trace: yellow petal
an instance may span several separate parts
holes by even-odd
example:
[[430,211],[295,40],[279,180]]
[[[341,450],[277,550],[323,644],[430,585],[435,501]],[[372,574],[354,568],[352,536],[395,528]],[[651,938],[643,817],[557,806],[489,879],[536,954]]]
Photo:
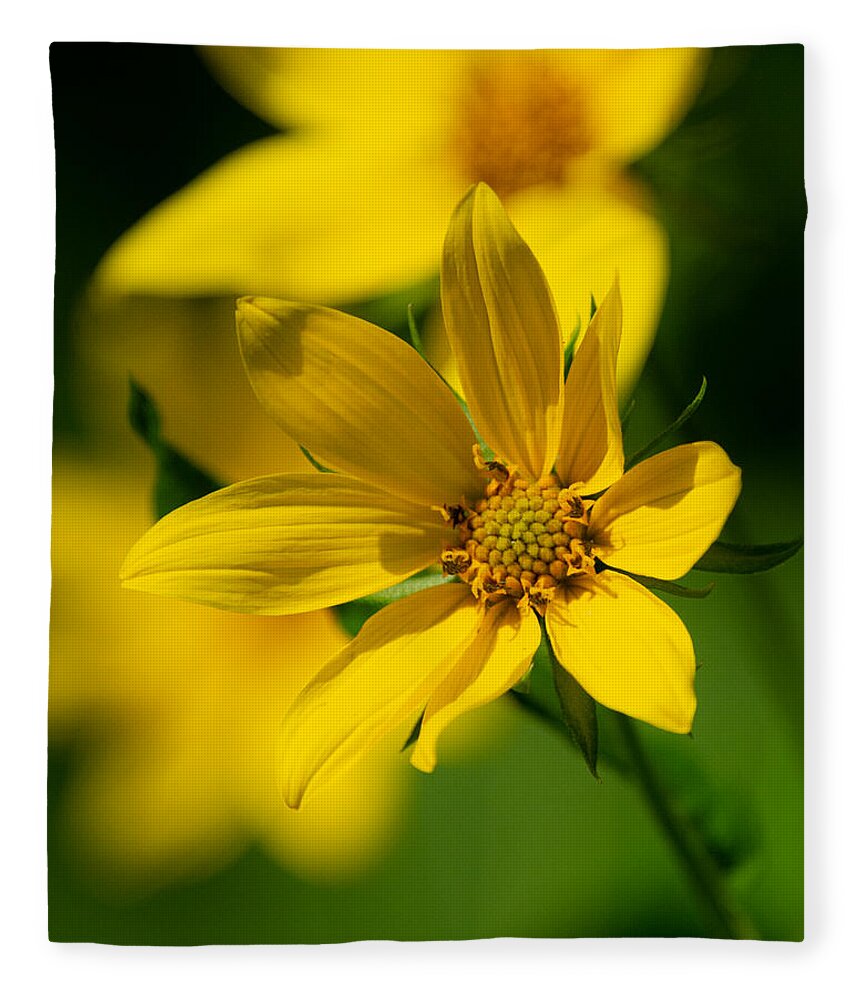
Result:
[[694,684],[696,668],[692,641],[683,623],[674,611],[634,580],[616,573],[604,572],[595,578],[584,579],[569,590],[558,594],[547,609],[547,628],[554,651],[560,662],[595,700],[608,707],[671,732],[686,733],[690,731],[696,707]]
[[736,502],[741,488],[741,470],[733,465],[723,449],[711,441],[679,446],[649,458],[629,471],[596,502],[591,514],[590,533],[594,543],[594,553],[610,566],[627,571],[669,580],[678,578],[687,572],[716,539]]
[[233,485],[175,510],[156,524],[133,546],[120,573],[126,586],[224,609],[259,614],[282,615],[332,606],[393,585],[432,563],[453,535],[432,512],[400,500],[361,482],[332,473],[265,477]]
[[346,768],[393,729],[417,713],[472,640],[480,620],[479,608],[467,586],[454,582],[423,591],[389,605],[372,617],[349,645],[333,658],[303,691],[286,716],[283,729],[284,764],[283,793],[287,805],[298,808],[311,783],[316,789]]
[[556,458],[561,427],[563,382],[561,336],[552,295],[537,260],[512,225],[499,200],[486,184],[477,184],[454,212],[444,245],[441,276],[444,319],[466,397],[479,432],[495,453],[536,479],[550,471]]
[[401,136],[385,144],[386,155],[358,156],[352,144],[312,140],[310,136],[293,137],[274,136],[249,145],[225,157],[151,211],[120,238],[102,261],[95,276],[94,295],[111,297],[122,295],[199,296],[257,294],[333,304],[366,300],[434,277],[447,222],[467,183],[439,163],[427,150],[408,147]]
[[512,688],[527,671],[540,642],[540,628],[536,618],[530,610],[523,614],[507,601],[488,610],[473,641],[464,652],[454,667],[432,695],[424,713],[420,735],[411,757],[411,762],[416,768],[429,773],[436,767],[438,738],[448,725],[464,713],[493,701]]
[[565,484],[583,483],[582,494],[590,494],[603,490],[621,477],[625,465],[616,389],[616,367],[622,328],[622,300],[616,280],[592,320],[576,351],[565,385],[564,421],[556,469]]
[[260,401],[276,421],[323,464],[355,476],[418,504],[441,505],[480,495],[484,487],[471,455],[474,437],[466,417],[451,391],[411,347],[390,333],[354,317],[328,309],[257,298],[239,300],[237,311],[239,338],[250,380]]
[[[617,371],[619,399],[626,399],[635,384],[652,345],[664,299],[668,273],[668,243],[665,231],[648,209],[642,188],[628,183],[607,182],[583,187],[539,187],[514,195],[507,205],[512,220],[536,256],[554,294],[565,342],[578,323],[587,324],[592,294],[598,303],[605,297],[617,275],[624,292],[624,330],[620,346]],[[431,316],[424,336],[431,361],[460,392],[463,388],[441,321]]]

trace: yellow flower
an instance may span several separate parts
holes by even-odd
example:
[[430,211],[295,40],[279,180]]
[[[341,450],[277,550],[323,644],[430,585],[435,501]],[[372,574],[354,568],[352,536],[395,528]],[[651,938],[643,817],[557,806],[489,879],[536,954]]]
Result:
[[704,63],[701,50],[411,51],[217,48],[207,53],[213,68],[237,97],[263,118],[290,132],[259,141],[228,156],[158,207],[121,238],[101,266],[96,283],[101,292],[181,296],[257,293],[334,305],[368,299],[433,277],[447,221],[464,188],[485,180],[500,193],[513,220],[537,256],[554,290],[563,331],[569,332],[588,312],[590,294],[602,299],[619,269],[629,299],[618,376],[622,394],[634,384],[652,342],[665,290],[669,256],[664,230],[651,214],[646,190],[619,170],[654,147],[680,119],[698,88]]
[[148,476],[118,475],[114,466],[100,467],[58,456],[54,473],[53,574],[50,692],[50,733],[57,744],[83,734],[85,748],[63,797],[63,825],[102,886],[149,892],[178,878],[200,877],[225,864],[254,842],[287,868],[308,879],[326,881],[355,877],[385,853],[395,839],[408,802],[408,788],[396,754],[404,736],[399,734],[297,814],[284,810],[275,781],[278,727],[291,700],[348,638],[327,610],[283,619],[232,614],[123,590],[116,585],[116,573],[130,545],[148,525]]
[[240,611],[280,616],[330,606],[393,585],[438,561],[455,580],[384,606],[302,692],[285,719],[285,801],[298,808],[308,787],[333,778],[392,729],[423,711],[423,723],[411,762],[426,772],[435,767],[437,737],[454,718],[507,692],[527,671],[542,636],[537,615],[543,616],[557,658],[590,695],[602,704],[673,732],[688,733],[696,709],[692,639],[676,614],[627,572],[670,580],[685,574],[718,535],[740,492],[740,472],[717,445],[707,441],[675,447],[625,472],[616,394],[616,364],[621,331],[621,299],[617,284],[611,288],[581,340],[566,382],[563,376],[563,342],[553,298],[541,268],[490,188],[480,183],[458,204],[445,241],[441,271],[443,312],[474,426],[495,457],[486,462],[468,419],[452,392],[409,346],[384,330],[332,310],[260,298],[240,299],[236,316],[244,360],[257,397],[286,431],[337,473],[273,476],[240,483],[179,509],[154,526],[131,550],[121,573],[127,586]]

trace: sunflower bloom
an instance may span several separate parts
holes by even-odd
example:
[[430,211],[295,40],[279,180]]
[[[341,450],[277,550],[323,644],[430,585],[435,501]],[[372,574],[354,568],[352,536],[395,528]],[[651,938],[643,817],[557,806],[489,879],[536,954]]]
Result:
[[482,180],[495,189],[550,280],[565,332],[588,314],[590,293],[603,298],[619,268],[628,300],[618,376],[622,394],[634,385],[651,345],[662,305],[668,272],[667,235],[653,215],[647,190],[623,170],[657,145],[681,119],[698,91],[705,64],[705,53],[697,49],[474,51],[212,48],[204,56],[228,90],[263,119],[286,131],[233,152],[157,207],[122,237],[100,265],[96,286],[105,295],[203,296],[243,294],[251,288],[262,294],[338,305],[372,298],[433,278],[448,219],[466,187]]
[[329,661],[293,704],[284,723],[284,799],[297,808],[309,787],[324,785],[396,727],[424,712],[411,760],[422,771],[434,769],[438,736],[458,715],[501,696],[524,676],[540,643],[542,616],[557,658],[593,698],[611,708],[677,734],[690,731],[696,706],[693,642],[679,617],[628,573],[672,580],[684,575],[717,537],[740,492],[740,471],[714,442],[681,445],[625,471],[617,404],[616,369],[622,322],[620,288],[613,284],[582,338],[565,380],[562,335],[552,294],[540,266],[488,185],[472,188],[454,212],[443,248],[442,309],[476,434],[454,394],[414,350],[391,334],[334,310],[256,298],[239,300],[236,319],[244,360],[257,396],[280,425],[335,473],[271,476],[234,485],[181,508],[163,519],[133,547],[122,570],[125,585],[238,611],[278,615],[319,609],[381,590],[439,562],[450,581],[389,604],[371,618],[355,639]]

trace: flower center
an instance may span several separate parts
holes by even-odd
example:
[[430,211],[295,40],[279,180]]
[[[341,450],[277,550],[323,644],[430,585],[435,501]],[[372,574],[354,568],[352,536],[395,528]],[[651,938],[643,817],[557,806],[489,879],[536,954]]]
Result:
[[458,526],[462,545],[448,547],[440,556],[444,571],[470,584],[475,597],[488,604],[509,597],[542,611],[560,584],[571,576],[584,573],[595,574],[595,565],[587,535],[591,501],[584,501],[570,488],[563,488],[555,474],[530,483],[499,463],[493,462],[486,467],[492,476],[483,498],[477,502],[472,511],[464,512]]
[[455,130],[455,153],[467,178],[472,181],[486,181],[501,197],[540,183],[563,184],[569,160],[590,148],[590,139],[584,118],[581,100],[571,82],[539,55],[531,53],[510,53],[496,59],[492,65],[475,67],[462,94],[458,126]]

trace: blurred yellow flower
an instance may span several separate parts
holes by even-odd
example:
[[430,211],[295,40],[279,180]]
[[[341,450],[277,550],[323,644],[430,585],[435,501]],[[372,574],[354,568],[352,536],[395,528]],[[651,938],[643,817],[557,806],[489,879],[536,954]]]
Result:
[[127,587],[263,616],[294,614],[339,604],[398,583],[436,562],[458,581],[420,591],[382,608],[347,647],[331,658],[292,706],[285,727],[284,800],[298,808],[307,790],[336,778],[389,732],[424,711],[412,762],[423,771],[435,768],[437,738],[453,719],[508,692],[527,672],[540,641],[542,617],[558,660],[596,701],[672,732],[689,732],[696,706],[693,642],[678,616],[628,573],[673,580],[685,574],[718,536],[740,493],[740,472],[712,441],[681,445],[625,471],[615,373],[621,336],[621,298],[614,284],[582,338],[565,381],[562,331],[546,277],[492,190],[478,183],[456,207],[445,242],[441,269],[443,313],[475,429],[496,458],[486,461],[465,412],[437,374],[403,341],[377,327],[332,310],[262,298],[240,299],[236,318],[245,365],[258,398],[281,426],[335,472],[271,476],[239,483],[180,508],[160,521],[131,549],[121,573]]
[[179,877],[201,877],[255,842],[282,864],[306,878],[325,880],[352,877],[385,852],[396,836],[407,801],[407,775],[395,740],[297,815],[284,809],[276,782],[278,729],[289,703],[323,663],[348,640],[329,611],[288,618],[254,618],[122,591],[115,579],[124,554],[148,524],[148,480],[58,457],[54,473],[53,594],[51,629],[50,732],[57,743],[83,735],[86,749],[64,798],[63,815],[82,854],[100,875],[100,883],[124,891],[150,891]]
[[234,299],[126,299],[82,315],[75,379],[92,446],[97,448],[101,460],[115,468],[126,468],[133,474],[150,463],[146,450],[130,433],[127,416],[130,375],[149,392],[160,408],[165,437],[196,464],[224,483],[280,471],[309,471],[311,467],[295,444],[285,436],[258,404],[246,376],[236,341]]
[[602,299],[618,270],[628,297],[625,337],[619,360],[619,390],[625,395],[637,378],[652,341],[666,286],[668,259],[665,232],[651,214],[645,189],[619,171],[658,143],[680,119],[698,89],[705,58],[700,50],[413,51],[213,48],[205,54],[215,72],[242,103],[287,133],[254,143],[230,155],[160,205],[121,238],[102,263],[95,287],[103,293],[184,296],[256,293],[338,304],[373,298],[433,277],[446,223],[463,190],[474,181],[487,181],[502,195],[510,215],[537,256],[554,289],[563,330],[569,332],[588,312],[590,296]]

